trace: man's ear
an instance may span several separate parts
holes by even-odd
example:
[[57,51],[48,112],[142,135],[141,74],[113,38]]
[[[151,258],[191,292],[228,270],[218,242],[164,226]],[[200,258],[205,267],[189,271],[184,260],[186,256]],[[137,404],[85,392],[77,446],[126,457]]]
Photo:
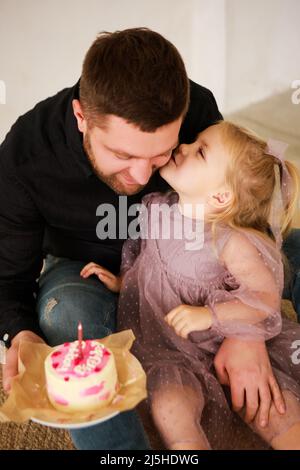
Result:
[[80,132],[85,133],[87,129],[87,122],[83,114],[82,108],[79,100],[77,99],[73,99],[72,102],[73,112],[75,117],[76,117],[78,128]]
[[230,189],[224,187],[217,191],[215,191],[210,194],[208,198],[208,203],[216,209],[223,209],[231,202],[232,198],[232,193]]

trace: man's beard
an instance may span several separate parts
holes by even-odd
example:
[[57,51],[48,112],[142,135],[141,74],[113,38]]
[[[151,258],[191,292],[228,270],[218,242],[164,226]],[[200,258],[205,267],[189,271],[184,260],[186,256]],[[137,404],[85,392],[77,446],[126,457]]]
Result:
[[103,182],[108,186],[115,192],[120,195],[133,195],[139,193],[147,185],[126,185],[126,183],[123,183],[118,179],[117,174],[108,176],[103,173],[97,166],[95,157],[93,152],[88,133],[83,138],[83,146],[88,159],[92,167],[94,174]]

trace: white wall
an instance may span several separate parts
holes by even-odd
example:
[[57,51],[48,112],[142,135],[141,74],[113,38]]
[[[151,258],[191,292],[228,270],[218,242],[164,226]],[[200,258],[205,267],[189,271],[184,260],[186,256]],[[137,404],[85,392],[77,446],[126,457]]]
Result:
[[174,43],[184,58],[190,77],[212,89],[221,107],[223,103],[225,78],[224,63],[225,52],[224,45],[224,8],[225,0],[185,0],[102,0],[0,0],[0,79],[6,83],[6,105],[0,105],[0,142],[18,116],[26,111],[39,101],[76,82],[80,75],[84,54],[100,30],[112,31],[129,27],[146,26],[158,31]]
[[295,80],[300,78],[300,0],[226,0],[226,87],[224,101],[224,108],[227,113],[287,90],[291,88],[291,83]]
[[[100,30],[113,30],[139,26],[147,26],[161,33],[175,44],[184,58],[189,76],[213,91],[221,109],[225,114],[289,88],[293,80],[300,79],[300,22],[300,0],[83,0],[0,0],[0,142],[18,116],[26,111],[39,101],[76,82],[80,75],[82,62],[86,51]],[[1,104],[1,80],[6,84],[6,104]]]

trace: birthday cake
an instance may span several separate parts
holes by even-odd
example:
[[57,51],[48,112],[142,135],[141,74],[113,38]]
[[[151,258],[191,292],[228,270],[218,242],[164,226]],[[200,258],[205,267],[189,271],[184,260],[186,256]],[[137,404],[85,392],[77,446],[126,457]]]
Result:
[[85,411],[97,409],[106,405],[112,400],[116,393],[118,386],[118,381],[115,360],[112,352],[98,341],[92,340],[86,340],[82,342],[81,350],[79,347],[79,341],[65,343],[55,348],[47,357],[45,361],[45,370],[47,390],[49,399],[54,407],[59,410],[67,412]]

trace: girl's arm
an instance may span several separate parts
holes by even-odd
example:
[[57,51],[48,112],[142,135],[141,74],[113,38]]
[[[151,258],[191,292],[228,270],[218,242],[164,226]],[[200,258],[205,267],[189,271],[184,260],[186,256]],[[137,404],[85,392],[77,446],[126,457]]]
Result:
[[239,281],[240,287],[230,293],[235,297],[224,304],[218,304],[213,307],[213,327],[219,328],[222,333],[230,338],[225,338],[214,360],[214,364],[220,383],[230,385],[233,408],[238,411],[245,407],[246,412],[244,418],[245,422],[251,422],[257,414],[261,427],[267,426],[269,418],[270,408],[273,402],[279,414],[284,414],[286,408],[282,393],[273,372],[264,340],[271,338],[280,332],[281,326],[281,295],[283,280],[283,269],[280,252],[275,248],[268,250],[264,243],[255,236],[234,233],[224,247],[221,256],[231,274]]
[[[190,332],[213,329],[222,336],[246,340],[265,341],[280,333],[281,327],[281,314],[280,310],[281,302],[281,279],[283,275],[281,257],[279,251],[268,252],[262,241],[257,241],[257,234],[254,239],[249,240],[245,235],[235,231],[230,237],[220,255],[220,259],[226,266],[231,275],[228,279],[228,287],[232,290],[225,290],[225,288],[215,291],[205,306],[193,306],[182,304],[171,310],[165,317],[166,322],[173,327],[178,335],[187,338]],[[258,247],[254,246],[256,239]]]
[[281,329],[281,291],[280,280],[282,276],[282,266],[280,253],[277,253],[277,264],[267,251],[262,254],[247,236],[239,232],[234,232],[229,239],[223,249],[220,257],[240,287],[222,294],[222,302],[218,303],[217,297],[214,303],[209,306],[212,313],[212,327],[219,331],[223,336],[247,339],[260,339],[267,340],[278,334]]

